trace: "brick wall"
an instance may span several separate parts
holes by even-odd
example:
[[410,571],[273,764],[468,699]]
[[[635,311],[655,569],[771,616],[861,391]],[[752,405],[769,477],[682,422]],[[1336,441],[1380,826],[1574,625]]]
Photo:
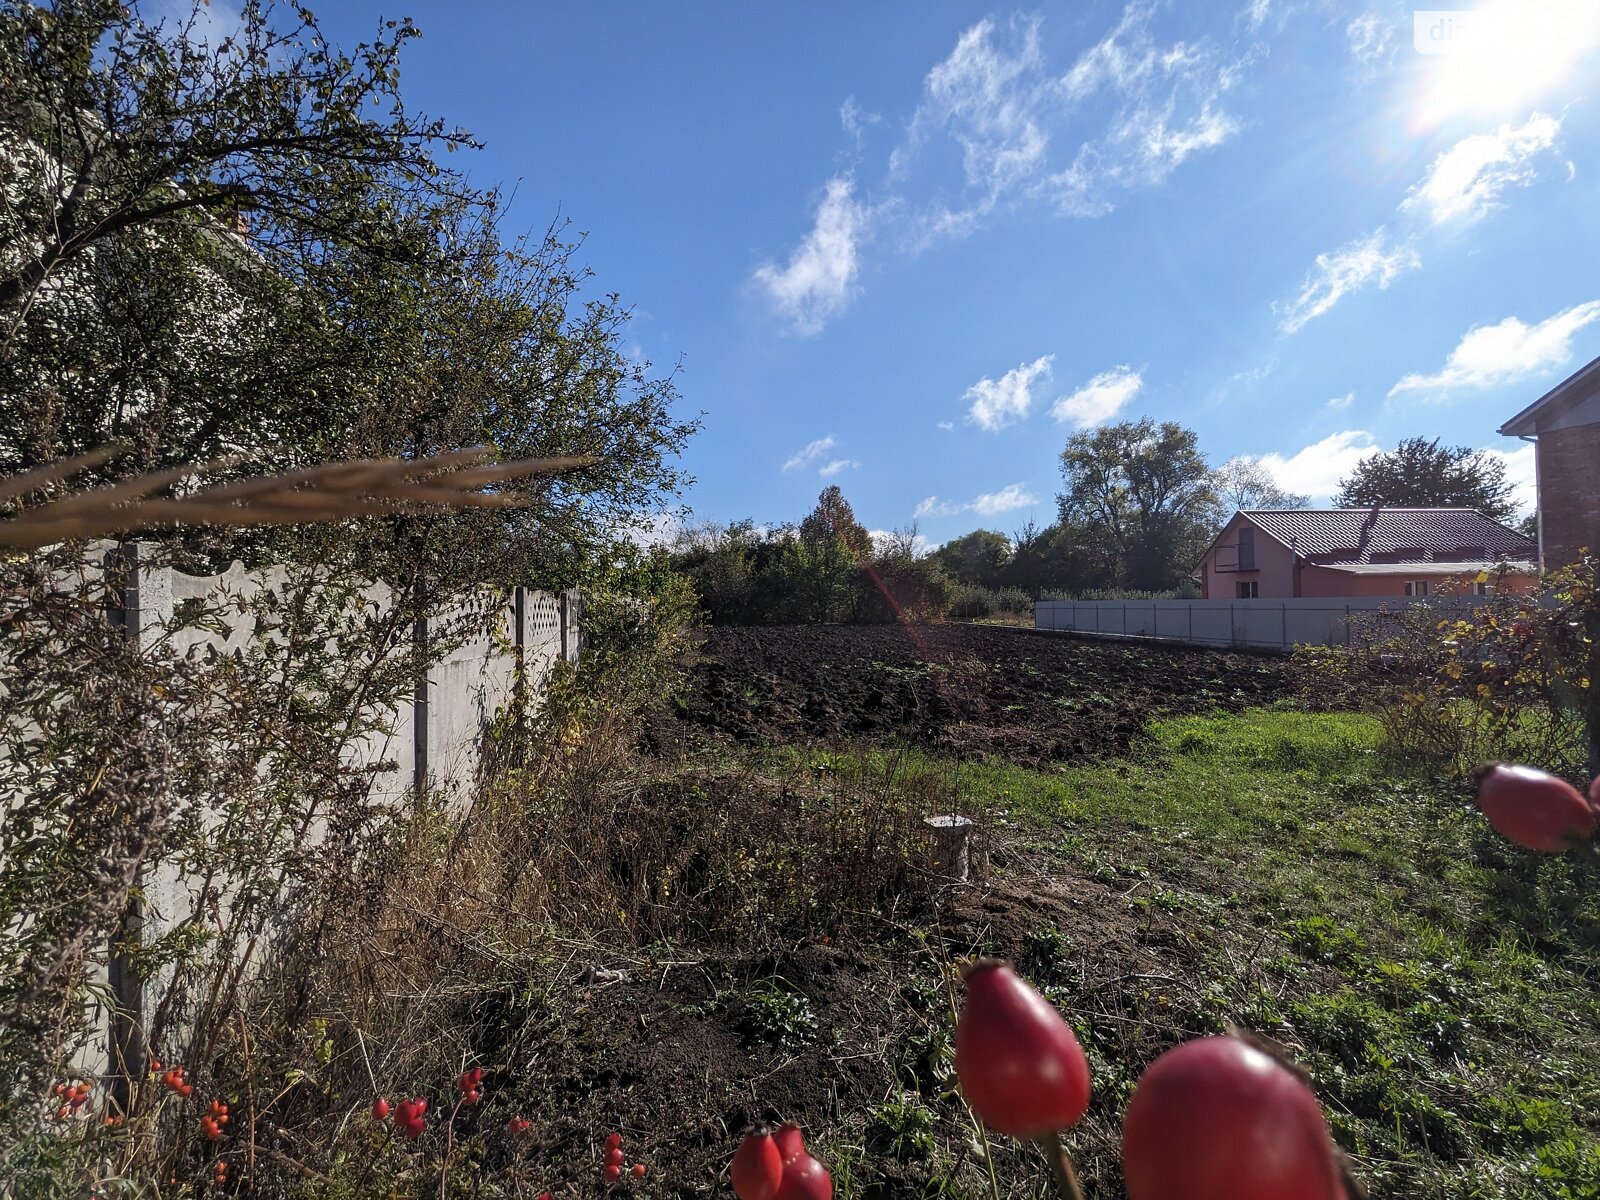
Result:
[[1541,432],[1538,438],[1537,467],[1544,564],[1548,570],[1573,562],[1580,549],[1600,550],[1600,423]]

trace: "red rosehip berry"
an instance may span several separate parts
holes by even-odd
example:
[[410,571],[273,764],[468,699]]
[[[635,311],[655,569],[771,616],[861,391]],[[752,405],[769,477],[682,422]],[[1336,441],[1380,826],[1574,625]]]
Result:
[[1284,1200],[1345,1200],[1338,1163],[1324,1117],[1312,1093],[1292,1071],[1265,1053],[1234,1037],[1209,1037],[1183,1044],[1161,1055],[1141,1076],[1126,1112],[1123,1158],[1128,1200]]
[[382,1122],[389,1116],[390,1108],[389,1102],[385,1097],[379,1096],[372,1105],[371,1114],[375,1121]]
[[620,1165],[614,1164],[609,1164],[604,1169],[604,1178],[607,1183],[615,1183],[620,1177],[621,1173],[621,1169]]
[[833,1190],[830,1174],[824,1165],[807,1152],[803,1150],[795,1156],[785,1161],[780,1184],[772,1200],[831,1200]]
[[980,960],[966,972],[967,997],[955,1034],[955,1065],[964,1095],[976,1114],[994,1130],[1024,1139],[1036,1139],[1074,1125],[1086,1110],[1091,1093],[1087,1060],[1071,1028],[1049,1002],[1000,960]]
[[[741,1142],[730,1165],[730,1179],[733,1190],[740,1200],[770,1200],[776,1194],[783,1174],[784,1160],[777,1141],[766,1129],[762,1128],[746,1135]],[[798,1127],[792,1127],[798,1140]],[[803,1152],[803,1147],[797,1147],[796,1154]]]
[[615,1147],[607,1151],[605,1161],[607,1165],[620,1165],[624,1160],[624,1154],[620,1147]]
[[786,1122],[777,1129],[773,1135],[773,1139],[779,1151],[781,1160],[785,1163],[804,1151],[802,1132],[799,1126],[793,1122]]
[[607,1151],[620,1147],[622,1139],[619,1133],[613,1132],[607,1135],[604,1144]]
[[1565,781],[1536,768],[1506,764],[1494,764],[1480,771],[1478,783],[1478,805],[1495,830],[1510,840],[1529,849],[1557,853],[1580,846],[1595,835],[1597,815],[1589,800]]
[[413,1140],[421,1136],[425,1128],[424,1116],[426,1108],[426,1100],[421,1098],[406,1100],[400,1100],[396,1106],[395,1124],[404,1136]]
[[646,1166],[642,1163],[635,1163],[630,1170],[630,1174],[636,1178],[643,1178],[646,1174]]

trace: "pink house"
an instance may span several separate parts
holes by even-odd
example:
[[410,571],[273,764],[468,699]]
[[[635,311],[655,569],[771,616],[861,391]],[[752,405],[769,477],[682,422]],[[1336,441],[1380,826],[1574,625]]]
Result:
[[1574,562],[1584,551],[1600,551],[1600,445],[1600,358],[1596,358],[1500,427],[1500,434],[1535,441],[1540,540],[1544,566],[1551,570]]
[[1370,509],[1240,510],[1206,550],[1197,572],[1205,599],[1234,599],[1314,597],[1423,597],[1446,592],[1530,591],[1537,580],[1538,544],[1532,539],[1469,509],[1374,508]]

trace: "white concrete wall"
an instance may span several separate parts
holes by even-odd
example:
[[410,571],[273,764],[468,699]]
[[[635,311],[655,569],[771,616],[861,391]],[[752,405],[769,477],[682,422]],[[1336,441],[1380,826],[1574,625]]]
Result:
[[[1252,649],[1287,650],[1297,645],[1345,645],[1350,639],[1350,615],[1396,609],[1412,602],[1402,598],[1306,598],[1282,600],[1220,600],[1038,601],[1035,606],[1035,629],[1104,635],[1154,638],[1201,646]],[[1447,602],[1454,606],[1489,602],[1492,597],[1457,597]]]
[[[436,662],[411,696],[366,716],[375,719],[377,731],[352,742],[346,752],[346,765],[383,766],[373,776],[371,799],[399,807],[424,790],[461,809],[471,804],[494,721],[514,698],[519,658],[524,663],[528,704],[537,705],[555,661],[575,661],[581,637],[581,605],[576,591],[558,595],[517,588],[508,598],[485,591],[471,602],[491,607],[489,627]],[[264,635],[256,611],[266,592],[284,594],[296,584],[289,569],[279,566],[247,571],[237,563],[219,575],[197,576],[142,563],[132,576],[123,620],[142,647],[153,650],[163,642],[179,657],[211,659],[248,653]],[[150,865],[140,879],[143,901],[134,916],[140,938],[148,944],[195,917],[207,881],[186,876],[178,864],[168,861]],[[114,961],[107,983],[133,1027],[124,1024],[124,1043],[130,1058],[139,1058],[159,998],[169,990],[170,971],[139,984]],[[377,618],[391,609],[395,596],[388,586],[376,583],[362,594],[353,620]],[[225,913],[233,896],[233,884],[213,876],[209,881],[214,903]],[[396,630],[396,651],[405,653],[419,632],[409,620]],[[97,1058],[92,1047],[82,1067],[87,1074],[105,1074],[112,1059]],[[313,816],[304,841],[314,846],[325,833],[322,816]],[[222,820],[225,814],[199,814],[201,820]],[[207,618],[195,624],[191,614],[204,609]]]

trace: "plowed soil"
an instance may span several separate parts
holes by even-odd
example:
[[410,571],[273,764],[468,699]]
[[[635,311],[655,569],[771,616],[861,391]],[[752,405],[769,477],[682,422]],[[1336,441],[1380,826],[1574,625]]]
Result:
[[752,743],[796,740],[899,739],[934,750],[963,756],[1001,756],[1031,765],[1123,753],[1153,715],[1239,710],[1283,699],[1292,691],[1292,667],[1282,658],[1185,648],[1079,639],[1027,630],[953,624],[943,625],[713,627],[707,631],[682,717]]

